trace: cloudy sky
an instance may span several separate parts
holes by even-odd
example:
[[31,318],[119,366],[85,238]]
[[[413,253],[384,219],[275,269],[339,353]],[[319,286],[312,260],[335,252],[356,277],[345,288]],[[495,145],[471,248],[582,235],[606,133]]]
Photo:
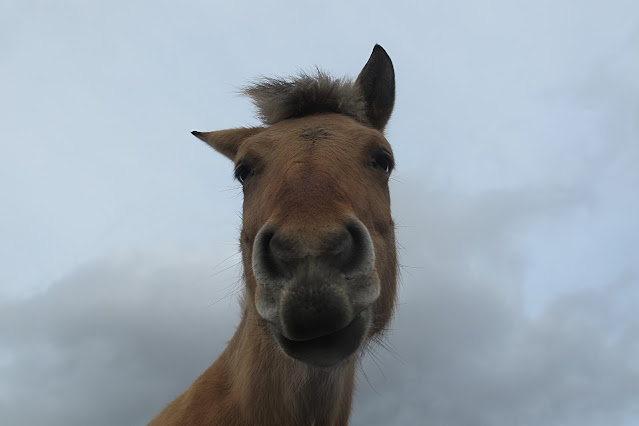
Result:
[[393,59],[397,78],[397,104],[386,135],[394,147],[398,166],[391,185],[403,266],[399,310],[384,347],[378,347],[363,361],[352,419],[353,425],[639,425],[639,64],[639,4],[635,0],[585,1],[578,0],[402,2],[241,2],[44,1],[1,0],[0,9],[0,425],[142,425],[185,388],[217,357],[238,321],[237,295],[240,290],[237,243],[242,197],[230,163],[188,133],[257,124],[250,102],[236,95],[237,88],[260,76],[288,75],[318,65],[336,75],[356,76],[376,43],[383,45]]

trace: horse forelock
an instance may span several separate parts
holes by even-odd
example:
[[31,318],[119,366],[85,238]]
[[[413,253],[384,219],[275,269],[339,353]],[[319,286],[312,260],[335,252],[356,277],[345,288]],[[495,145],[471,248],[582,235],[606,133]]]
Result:
[[355,83],[347,78],[335,78],[318,69],[314,74],[302,73],[295,77],[289,78],[264,78],[255,83],[244,88],[241,93],[251,98],[257,109],[257,115],[265,125],[271,125],[286,119],[300,117],[318,113],[330,112],[347,115],[364,124],[368,124],[364,99]]

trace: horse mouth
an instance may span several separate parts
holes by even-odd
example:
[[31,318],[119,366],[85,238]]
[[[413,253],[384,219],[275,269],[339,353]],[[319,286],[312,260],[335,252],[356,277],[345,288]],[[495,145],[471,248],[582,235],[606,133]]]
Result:
[[369,327],[371,307],[360,312],[348,325],[336,331],[317,337],[306,340],[293,340],[289,339],[276,329],[273,331],[281,348],[286,354],[295,359],[302,362],[313,366],[326,368],[335,366],[356,352],[361,346]]

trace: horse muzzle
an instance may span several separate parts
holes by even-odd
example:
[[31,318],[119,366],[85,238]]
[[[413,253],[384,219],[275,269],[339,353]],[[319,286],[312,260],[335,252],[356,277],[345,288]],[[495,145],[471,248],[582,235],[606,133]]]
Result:
[[256,292],[256,308],[261,317],[268,322],[270,331],[284,352],[293,358],[308,364],[321,367],[330,367],[338,364],[353,354],[361,347],[370,327],[373,304],[380,295],[380,282],[375,269],[375,252],[370,234],[362,222],[353,217],[349,217],[337,226],[318,232],[302,232],[298,229],[269,222],[259,231],[254,242],[252,262],[253,270],[258,284]]

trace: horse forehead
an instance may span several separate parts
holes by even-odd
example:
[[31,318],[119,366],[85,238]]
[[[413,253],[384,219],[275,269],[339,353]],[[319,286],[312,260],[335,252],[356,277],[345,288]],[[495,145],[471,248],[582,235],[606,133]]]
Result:
[[302,141],[317,142],[329,139],[333,136],[331,132],[327,129],[321,126],[317,125],[309,125],[301,128],[298,138]]
[[236,160],[247,159],[255,164],[268,165],[276,165],[277,170],[287,169],[298,162],[303,162],[327,169],[332,169],[345,162],[355,165],[361,157],[376,147],[380,147],[392,153],[389,143],[379,131],[365,126],[346,116],[330,113],[285,120],[268,127],[263,131],[245,140],[239,148],[237,153]]
[[281,154],[289,153],[294,155],[298,153],[307,153],[311,151],[325,152],[323,148],[337,149],[341,155],[351,151],[355,154],[360,152],[362,148],[372,144],[389,145],[381,134],[376,130],[365,126],[348,117],[337,114],[321,114],[319,115],[287,120],[277,123],[269,128],[254,140],[269,150],[277,150]]
[[321,114],[299,118],[286,120],[273,125],[268,129],[268,133],[272,136],[279,137],[283,139],[301,141],[315,141],[341,139],[348,139],[356,137],[368,136],[373,137],[378,132],[359,123],[349,117],[343,115],[330,113],[332,114]]

